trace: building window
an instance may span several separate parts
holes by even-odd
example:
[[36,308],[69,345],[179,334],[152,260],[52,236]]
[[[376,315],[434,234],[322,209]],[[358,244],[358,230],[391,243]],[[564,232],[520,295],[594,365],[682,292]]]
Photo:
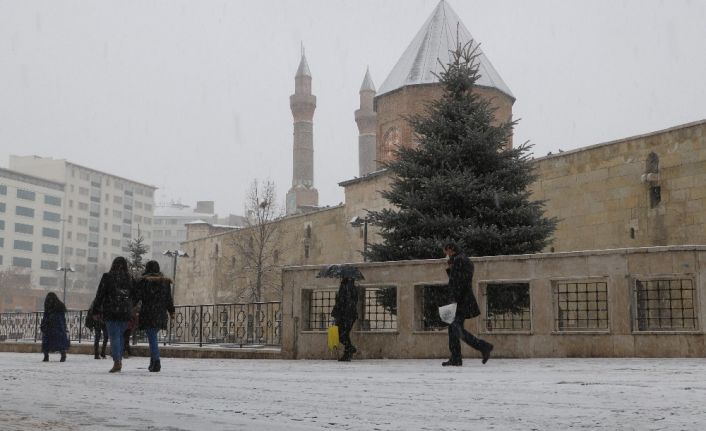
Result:
[[528,283],[489,283],[485,287],[486,310],[484,322],[486,330],[490,332],[515,331],[531,331],[530,301],[530,287]]
[[118,239],[112,239],[111,242],[111,246],[116,247],[121,247],[121,241]]
[[668,279],[635,280],[634,289],[634,298],[636,309],[634,327],[638,331],[691,330],[697,329],[697,324],[694,283],[692,279],[686,278]]
[[55,245],[47,244],[42,244],[42,252],[48,254],[59,254],[59,246]]
[[58,222],[62,219],[61,218],[60,214],[52,212],[46,211],[44,211],[43,215],[43,219],[46,221]]
[[307,329],[317,331],[325,331],[333,320],[331,316],[331,312],[335,304],[335,300],[337,292],[333,290],[316,290],[314,291],[310,291],[309,310],[309,319]]
[[5,185],[0,185],[0,195],[6,195],[7,193],[7,186]]
[[0,238],[0,248],[4,248],[4,238]]
[[653,208],[657,207],[661,201],[661,187],[659,186],[651,186],[649,189],[650,207]]
[[61,206],[61,198],[49,195],[44,195],[44,200],[45,204],[57,206]]
[[304,247],[304,255],[305,259],[308,259],[309,257],[310,252],[310,248],[309,244],[305,244]]
[[3,212],[3,214],[6,210],[6,204],[2,202],[0,202],[0,212]]
[[15,232],[19,233],[28,234],[33,234],[33,225],[26,224],[20,223],[15,223]]
[[82,257],[86,257],[87,254],[86,249],[84,249],[76,248],[75,250],[76,256]]
[[88,237],[87,234],[83,233],[77,233],[76,238],[77,241],[82,242],[86,242],[88,241]]
[[57,229],[47,228],[43,228],[42,231],[43,236],[53,238],[59,238],[60,236],[60,231]]
[[34,217],[34,209],[20,206],[16,206],[16,215],[32,218]]
[[273,253],[273,259],[274,265],[278,265],[279,263],[279,259],[280,253],[279,255],[279,250],[275,250]]
[[12,261],[12,265],[16,267],[25,268],[31,268],[32,264],[32,260],[28,258],[17,257],[13,257]]
[[5,226],[5,224],[4,220],[0,220],[0,230],[4,230]]
[[88,226],[88,219],[86,218],[79,217],[77,220],[77,224],[80,226]]
[[79,194],[81,195],[88,196],[89,194],[89,189],[84,187],[79,187]]
[[361,322],[361,329],[370,331],[388,331],[397,329],[397,291],[396,287],[367,287],[364,289],[363,318]]
[[40,284],[41,286],[45,286],[52,287],[57,286],[58,282],[58,279],[54,277],[47,277],[43,276],[41,277],[40,278]]
[[306,239],[310,239],[312,234],[312,232],[311,225],[307,225],[305,231],[305,235]]
[[17,191],[17,198],[25,200],[34,201],[36,196],[35,192],[19,189]]
[[33,243],[29,241],[15,240],[14,241],[13,249],[19,250],[32,251],[33,249]]
[[51,270],[55,270],[59,267],[57,262],[53,261],[42,260],[40,265],[41,269]]
[[562,281],[554,284],[553,288],[555,319],[554,331],[608,330],[608,311],[607,282],[603,281],[589,282],[574,281],[568,282]]
[[64,252],[65,255],[69,256],[73,255],[73,248],[71,247],[65,247]]

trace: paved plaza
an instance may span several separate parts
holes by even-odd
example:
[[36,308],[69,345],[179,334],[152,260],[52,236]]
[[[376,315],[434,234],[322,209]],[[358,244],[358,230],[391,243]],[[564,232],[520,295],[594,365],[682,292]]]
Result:
[[637,430],[703,430],[706,423],[706,359],[493,359],[483,367],[478,359],[467,360],[462,368],[442,368],[439,360],[370,360],[341,363],[334,361],[183,359],[164,358],[162,373],[148,373],[146,358],[133,357],[125,360],[122,374],[107,374],[111,360],[97,360],[85,355],[69,355],[67,363],[58,363],[58,355],[52,355],[50,363],[42,363],[40,354],[0,353],[0,430],[85,430],[108,429],[141,430],[374,430],[557,430],[582,429]]

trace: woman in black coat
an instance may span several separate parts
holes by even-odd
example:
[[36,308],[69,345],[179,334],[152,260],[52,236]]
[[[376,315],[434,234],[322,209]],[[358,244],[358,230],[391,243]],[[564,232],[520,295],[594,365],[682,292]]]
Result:
[[476,317],[481,314],[475,297],[472,290],[472,281],[474,269],[473,264],[467,256],[453,243],[449,243],[444,246],[444,251],[448,258],[448,266],[446,270],[449,278],[448,288],[449,292],[449,301],[458,304],[454,320],[448,327],[449,347],[451,356],[449,360],[442,363],[443,366],[462,366],[462,360],[460,339],[481,353],[482,357],[482,363],[485,364],[489,358],[493,345],[481,339],[477,338],[465,330],[464,325],[465,319]]
[[339,361],[350,361],[352,356],[357,350],[352,344],[350,337],[350,333],[354,323],[357,319],[358,315],[357,309],[358,295],[353,278],[342,278],[340,286],[336,298],[335,304],[331,313],[339,329],[339,337],[340,343],[344,345],[344,352]]
[[139,330],[146,330],[150,349],[150,364],[148,368],[150,372],[159,372],[161,368],[158,340],[158,332],[162,329],[167,329],[168,317],[173,317],[175,309],[171,292],[171,279],[162,275],[158,262],[154,261],[148,261],[142,278],[138,281],[136,291],[136,299],[142,303],[139,315]]
[[49,361],[49,352],[60,352],[61,356],[60,362],[65,362],[66,358],[66,352],[69,347],[69,342],[67,334],[65,314],[66,308],[63,302],[61,302],[55,293],[51,292],[47,294],[44,303],[44,312],[40,327],[42,332],[42,351],[44,355],[43,362]]
[[134,298],[133,280],[128,270],[127,260],[123,257],[116,257],[113,261],[110,271],[102,275],[94,302],[94,318],[105,322],[107,327],[111,346],[111,353],[114,363],[110,371],[112,373],[121,371],[124,342],[123,337],[132,313]]
[[[94,359],[106,359],[106,347],[108,340],[108,332],[105,323],[101,320],[94,319],[95,311],[94,303],[93,302],[87,312],[85,326],[94,332]],[[99,348],[101,337],[103,338],[102,348],[99,356]]]

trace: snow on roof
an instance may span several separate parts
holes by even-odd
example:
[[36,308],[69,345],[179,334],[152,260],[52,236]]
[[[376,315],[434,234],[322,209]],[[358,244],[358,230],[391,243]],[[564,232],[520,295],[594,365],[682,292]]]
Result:
[[[440,82],[436,75],[442,71],[442,64],[447,65],[451,60],[450,50],[455,49],[457,42],[457,36],[462,44],[474,40],[469,31],[446,1],[441,0],[405,51],[379,89],[378,96],[407,86]],[[476,85],[494,88],[513,98],[513,94],[485,55],[478,49],[478,57],[480,77]]]

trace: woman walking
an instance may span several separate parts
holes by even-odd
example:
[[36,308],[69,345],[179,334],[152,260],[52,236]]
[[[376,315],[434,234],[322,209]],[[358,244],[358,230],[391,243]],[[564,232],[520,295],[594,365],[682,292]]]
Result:
[[66,330],[66,321],[65,316],[66,308],[63,302],[61,302],[55,293],[51,292],[47,294],[44,303],[44,312],[40,327],[42,332],[42,351],[44,355],[43,362],[49,362],[49,353],[58,351],[61,355],[60,362],[65,362],[66,358],[66,352],[69,347],[69,342]]
[[[94,319],[93,316],[97,314],[95,311],[95,304],[92,303],[87,313],[85,327],[94,331],[94,359],[106,359],[106,347],[108,340],[108,333],[106,325],[103,321]],[[99,356],[99,349],[101,337],[103,338],[102,348]]]
[[124,344],[123,337],[132,313],[133,302],[133,281],[128,269],[127,260],[123,257],[116,257],[113,261],[109,272],[103,273],[94,302],[96,316],[93,317],[97,320],[101,319],[106,323],[111,345],[111,356],[114,362],[113,366],[109,372],[113,373],[122,371],[122,357]]
[[171,279],[164,277],[161,272],[157,261],[152,260],[147,262],[143,276],[138,282],[136,299],[142,303],[139,315],[139,330],[146,330],[150,351],[150,364],[148,368],[150,372],[159,372],[161,368],[160,355],[158,341],[158,333],[160,329],[167,329],[168,315],[173,318],[175,309],[171,292]]

